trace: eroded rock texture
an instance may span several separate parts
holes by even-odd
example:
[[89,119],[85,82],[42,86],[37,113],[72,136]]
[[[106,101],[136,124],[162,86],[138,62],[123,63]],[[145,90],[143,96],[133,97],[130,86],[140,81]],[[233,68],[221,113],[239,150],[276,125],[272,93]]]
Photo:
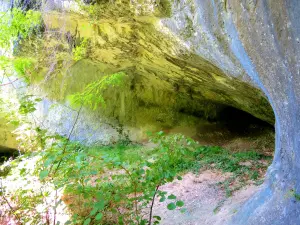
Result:
[[298,22],[300,17],[299,1],[258,1],[251,7],[247,7],[247,2],[232,1],[231,7],[232,7],[234,22],[239,34],[240,39],[246,51],[252,62],[253,67],[256,71],[256,78],[260,84],[261,89],[267,94],[275,112],[276,118],[276,148],[274,161],[268,172],[269,182],[268,187],[246,205],[233,222],[235,224],[244,224],[243,220],[250,224],[298,224],[300,221],[300,202],[294,199],[300,191],[299,160],[300,147],[299,144],[299,100],[300,95],[299,70],[299,63],[300,49],[299,42],[300,26]]
[[[224,60],[229,58],[233,65],[243,70],[258,86],[267,96],[273,107],[276,118],[276,149],[274,161],[268,172],[268,181],[264,190],[259,193],[241,209],[233,220],[231,224],[298,224],[300,220],[300,204],[296,197],[300,190],[299,181],[299,155],[300,151],[299,140],[299,98],[300,94],[299,71],[299,55],[300,51],[299,40],[300,25],[296,22],[300,19],[299,1],[262,1],[258,0],[248,1],[197,1],[194,6],[197,16],[190,18],[194,23],[193,29],[195,36],[190,43],[200,43],[199,39],[203,33],[208,36],[210,40],[216,40],[218,48],[212,49],[212,44],[204,45],[197,50],[199,54],[211,59],[220,68],[229,70],[234,68]],[[176,22],[171,20],[177,29]],[[178,16],[182,15],[179,9]],[[207,57],[205,50],[209,51]]]
[[[182,117],[182,113],[199,117],[217,117],[224,107],[231,106],[247,112],[273,125],[274,120],[273,109],[275,113],[276,125],[276,149],[274,161],[268,172],[268,179],[263,190],[251,199],[237,214],[231,224],[300,224],[300,202],[296,200],[300,189],[300,136],[299,105],[300,89],[299,64],[300,2],[296,0],[212,0],[180,0],[175,2],[163,1],[158,2],[148,1],[141,3],[116,1],[115,3],[101,3],[96,14],[78,14],[63,10],[53,13],[53,9],[68,7],[76,10],[64,1],[49,1],[43,8],[46,31],[42,38],[23,45],[18,55],[30,53],[36,57],[39,73],[33,78],[33,82],[40,82],[48,93],[48,98],[63,102],[69,94],[83,90],[84,86],[100,78],[104,75],[124,70],[129,75],[124,90],[110,90],[106,94],[114,103],[105,111],[99,111],[100,114],[115,118],[120,122],[131,127],[148,127],[153,124],[157,127],[173,127]],[[88,56],[75,63],[72,59],[72,49],[85,38],[90,42]]]

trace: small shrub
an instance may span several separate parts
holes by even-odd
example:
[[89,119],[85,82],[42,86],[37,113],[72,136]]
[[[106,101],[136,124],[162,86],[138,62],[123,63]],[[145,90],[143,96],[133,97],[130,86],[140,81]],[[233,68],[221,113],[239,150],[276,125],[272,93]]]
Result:
[[107,75],[103,77],[99,80],[91,83],[85,87],[83,91],[81,93],[77,93],[68,97],[72,105],[77,106],[81,106],[79,105],[86,106],[93,110],[95,110],[99,107],[105,107],[106,105],[105,101],[102,94],[104,90],[105,90],[110,87],[117,87],[121,85],[123,80],[126,75],[124,72],[121,72],[110,75]]
[[[267,167],[271,160],[271,156],[266,156],[257,152],[253,151],[248,151],[232,153],[225,149],[216,146],[212,147],[208,146],[199,146],[195,152],[195,157],[197,158],[197,162],[200,168],[209,169],[217,169],[222,171],[231,173],[231,176],[224,181],[219,184],[223,187],[226,192],[226,196],[229,197],[233,191],[237,190],[244,185],[246,181],[251,180],[256,181],[257,186],[261,183],[258,178],[262,178]],[[268,163],[266,164],[262,161],[263,160]],[[248,162],[249,165],[246,165],[245,162]]]
[[83,39],[79,45],[72,49],[73,55],[73,59],[76,61],[78,61],[84,58],[86,58],[87,54],[87,50],[88,50],[89,43],[88,39],[84,38],[86,39]]
[[[49,171],[48,175],[58,183],[65,186],[66,193],[76,196],[81,196],[86,202],[78,209],[79,205],[70,206],[70,211],[83,212],[76,215],[76,221],[88,224],[102,221],[105,224],[158,224],[160,216],[152,215],[154,200],[158,197],[162,202],[168,199],[169,203],[167,208],[171,210],[182,207],[185,204],[174,196],[159,190],[159,186],[176,179],[178,170],[175,166],[187,152],[179,143],[183,144],[185,140],[183,136],[166,137],[160,134],[153,139],[159,143],[158,147],[153,150],[150,158],[141,156],[141,149],[133,146],[128,146],[118,145],[114,147],[94,148],[88,149],[77,146],[70,145],[67,151],[63,154],[56,152],[48,152],[44,159],[56,159],[48,167],[44,167],[42,171]],[[59,169],[59,175],[53,176],[53,171],[48,169],[54,164],[54,169],[62,157],[64,158]],[[142,215],[146,213],[147,217]]]

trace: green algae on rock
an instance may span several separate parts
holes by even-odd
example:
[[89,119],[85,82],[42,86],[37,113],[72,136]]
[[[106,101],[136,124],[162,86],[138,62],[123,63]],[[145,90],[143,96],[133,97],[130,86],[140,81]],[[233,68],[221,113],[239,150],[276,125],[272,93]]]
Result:
[[[68,95],[82,91],[85,86],[103,76],[120,71],[126,72],[129,76],[122,90],[107,90],[105,94],[111,102],[105,111],[98,109],[107,116],[121,118],[121,122],[127,125],[136,126],[137,115],[144,111],[153,112],[152,116],[145,117],[155,122],[157,114],[156,107],[164,114],[170,114],[171,118],[180,112],[201,117],[216,117],[223,107],[230,106],[240,109],[272,124],[274,119],[272,110],[263,94],[256,88],[236,78],[231,77],[208,61],[192,52],[175,36],[162,26],[157,18],[152,16],[119,17],[119,16],[106,17],[91,21],[88,17],[72,13],[62,14],[56,12],[44,14],[44,20],[51,34],[45,35],[43,39],[36,40],[41,45],[35,49],[25,43],[20,48],[20,56],[38,50],[40,73],[39,80],[47,79],[47,82],[42,82],[44,90],[47,90],[49,98],[63,101]],[[72,49],[84,39],[88,39],[87,56],[76,62],[72,58]],[[60,22],[63,18],[65,22],[64,33],[57,38],[57,33],[60,28]],[[45,55],[43,49],[47,49],[46,53],[56,50],[56,60],[49,56]],[[51,69],[45,75],[45,67]],[[172,126],[172,122],[168,121],[168,126]],[[123,104],[127,106],[121,110]]]

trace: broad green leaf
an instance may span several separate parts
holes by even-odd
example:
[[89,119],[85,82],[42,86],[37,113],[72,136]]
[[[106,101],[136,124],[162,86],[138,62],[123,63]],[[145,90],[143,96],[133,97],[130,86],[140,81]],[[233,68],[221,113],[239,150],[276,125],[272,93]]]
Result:
[[104,201],[102,200],[98,202],[94,205],[94,209],[95,208],[99,210],[102,210],[104,207]]
[[96,195],[97,200],[99,200],[103,199],[103,193],[101,192],[97,192]]
[[177,201],[176,204],[176,206],[180,207],[184,206],[184,202],[182,201]]
[[169,203],[167,206],[167,207],[169,210],[173,210],[177,207],[176,206],[174,203]]
[[48,170],[42,170],[39,175],[39,178],[42,180],[46,177],[48,176],[49,172]]
[[116,202],[120,202],[121,200],[121,198],[117,193],[114,197],[114,198]]
[[103,216],[103,214],[102,213],[98,213],[95,218],[97,220],[101,220]]
[[160,136],[163,136],[164,134],[164,132],[163,131],[159,131],[157,134]]
[[98,172],[96,171],[91,171],[90,174],[93,175],[97,175]]
[[164,195],[160,200],[160,202],[164,202],[166,199]]
[[176,199],[176,196],[172,194],[168,196],[168,199]]
[[159,216],[154,216],[152,217],[160,221],[161,219],[161,217]]
[[94,216],[98,211],[98,210],[99,209],[95,208],[90,212],[90,216]]
[[91,221],[91,218],[87,218],[84,222],[83,225],[89,225]]
[[50,158],[49,158],[45,161],[44,166],[47,167],[52,163],[52,159]]
[[23,167],[20,171],[20,176],[22,176],[26,174],[26,169],[24,168]]

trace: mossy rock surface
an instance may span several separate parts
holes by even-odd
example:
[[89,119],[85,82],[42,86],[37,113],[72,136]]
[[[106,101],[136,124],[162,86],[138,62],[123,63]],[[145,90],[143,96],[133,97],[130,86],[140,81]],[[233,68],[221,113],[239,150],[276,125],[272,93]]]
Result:
[[[271,124],[275,123],[272,109],[262,92],[250,83],[226,73],[204,58],[187,49],[183,42],[163,27],[159,19],[153,15],[126,16],[112,14],[110,18],[105,14],[96,20],[80,14],[51,12],[44,15],[45,24],[50,32],[37,40],[33,40],[31,44],[23,42],[18,55],[36,57],[39,71],[31,80],[35,83],[39,83],[47,93],[47,97],[56,101],[65,101],[69,95],[82,91],[86,85],[97,80],[106,75],[121,71],[126,72],[127,76],[122,89],[107,89],[104,94],[108,107],[104,109],[99,108],[99,113],[108,117],[115,118],[125,125],[136,127],[140,127],[152,124],[159,127],[171,127],[179,123],[182,114],[209,119],[216,119],[223,108],[230,106],[245,111]],[[72,57],[72,49],[84,39],[88,39],[89,43],[86,56],[75,62]],[[54,60],[51,56],[52,51],[56,52]],[[65,25],[61,29],[61,20]],[[32,43],[38,43],[34,49]]]

